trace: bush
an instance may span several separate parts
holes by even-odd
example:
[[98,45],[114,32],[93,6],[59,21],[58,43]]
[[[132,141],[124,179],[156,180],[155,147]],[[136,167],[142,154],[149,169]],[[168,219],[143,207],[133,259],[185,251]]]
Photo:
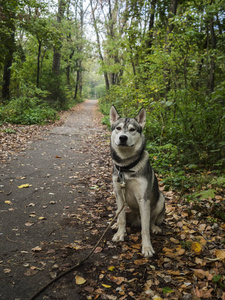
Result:
[[35,97],[34,98],[22,97],[18,97],[20,98],[12,99],[6,106],[0,106],[0,121],[16,124],[30,125],[31,124],[44,124],[51,121],[55,120],[57,116],[57,111],[51,108],[44,102]]

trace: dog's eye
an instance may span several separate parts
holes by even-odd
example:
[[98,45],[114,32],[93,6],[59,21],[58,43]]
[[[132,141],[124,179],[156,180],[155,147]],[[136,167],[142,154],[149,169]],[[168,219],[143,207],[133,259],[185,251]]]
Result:
[[121,130],[121,127],[119,126],[115,128],[118,130]]
[[134,128],[130,128],[130,132],[134,132],[136,130]]

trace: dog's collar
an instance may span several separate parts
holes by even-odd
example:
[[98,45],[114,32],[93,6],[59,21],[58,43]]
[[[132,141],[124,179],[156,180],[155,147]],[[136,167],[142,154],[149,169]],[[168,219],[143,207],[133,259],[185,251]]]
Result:
[[138,163],[139,163],[142,157],[142,154],[137,160],[130,164],[126,166],[124,166],[122,167],[115,164],[116,169],[120,172],[136,172],[130,169],[134,168]]
[[124,172],[135,172],[134,170],[130,170],[134,167],[135,167],[140,160],[139,158],[138,160],[131,164],[127,166],[121,167],[115,164],[115,166],[118,171],[118,175],[117,182],[124,183]]

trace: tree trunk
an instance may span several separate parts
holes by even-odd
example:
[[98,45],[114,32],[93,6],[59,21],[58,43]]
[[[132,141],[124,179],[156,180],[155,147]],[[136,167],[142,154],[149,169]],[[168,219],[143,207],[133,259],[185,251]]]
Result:
[[[177,7],[178,0],[171,0],[170,6],[170,10],[168,16],[168,37],[171,32],[172,34],[173,28],[174,30],[174,25],[169,22],[171,21],[170,19],[174,16],[176,15]],[[166,90],[166,94],[170,91],[171,87],[171,71],[169,67],[165,69],[165,76],[164,74],[165,80]],[[167,39],[166,41],[166,51],[170,53],[171,53],[171,48]]]
[[11,72],[11,68],[13,60],[13,55],[15,48],[15,36],[14,31],[13,31],[9,39],[10,39],[7,45],[7,50],[8,50],[7,54],[5,58],[3,76],[2,93],[3,103],[7,102],[5,101],[10,99],[10,88]]
[[40,72],[40,64],[41,48],[41,44],[42,44],[41,40],[38,39],[38,49],[37,64],[37,80],[36,84],[37,88],[39,88],[39,84]]
[[[104,63],[104,59],[101,51],[101,47],[99,33],[97,26],[96,20],[95,17],[93,5],[92,0],[90,0],[91,7],[93,20],[93,23],[96,35],[97,40],[97,44],[99,56],[102,62],[103,65]],[[106,71],[104,71],[104,76],[106,88],[107,92],[109,89],[109,82],[108,75]]]
[[150,15],[149,25],[147,39],[146,43],[147,49],[147,53],[150,53],[151,51],[152,44],[153,38],[153,32],[154,22],[155,14],[156,0],[152,0],[151,4]]
[[[214,53],[212,53],[211,57],[210,66],[210,76],[209,85],[209,89],[211,93],[214,91],[215,79],[215,71],[216,65],[214,57]],[[210,24],[211,42],[211,47],[213,52],[216,48],[216,38],[214,29],[214,25],[213,18],[210,20]]]
[[[56,47],[54,47],[53,62],[52,68],[53,72],[55,75],[59,75],[60,69],[61,50],[61,38],[59,38],[60,46]],[[65,0],[58,0],[58,5],[57,22],[59,24],[61,24],[62,19],[65,11],[66,5],[65,6],[66,2]]]

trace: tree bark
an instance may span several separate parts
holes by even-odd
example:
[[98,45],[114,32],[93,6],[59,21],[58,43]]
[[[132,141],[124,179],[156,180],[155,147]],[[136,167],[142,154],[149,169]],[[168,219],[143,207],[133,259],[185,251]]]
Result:
[[[215,71],[216,65],[214,57],[214,53],[212,53],[211,57],[210,66],[210,74],[209,87],[211,94],[214,90],[215,80]],[[213,18],[211,18],[210,23],[211,42],[211,47],[213,52],[216,48],[216,38],[214,29],[214,25]]]
[[[170,4],[170,8],[168,16],[168,35],[173,32],[174,26],[174,25],[169,22],[171,21],[170,19],[174,16],[176,15],[177,9],[178,0],[171,0]],[[165,76],[164,74],[165,80],[166,90],[166,94],[170,91],[171,87],[171,71],[169,67],[165,69]],[[167,50],[170,54],[171,52],[171,47],[169,45],[168,40],[166,40],[166,52]]]
[[147,49],[147,53],[150,53],[151,51],[152,44],[153,40],[153,32],[154,22],[155,14],[156,0],[152,0],[151,4],[150,13],[150,17],[148,31],[147,39],[146,43]]
[[[60,69],[61,50],[61,39],[62,38],[59,38],[59,41],[60,45],[58,47],[54,47],[53,62],[52,68],[53,72],[55,75],[59,75]],[[58,5],[57,22],[59,24],[61,24],[62,18],[63,18],[66,6],[66,1],[64,0],[58,0]]]
[[[97,26],[96,20],[95,16],[94,11],[92,0],[90,0],[92,15],[94,28],[95,30],[97,40],[97,44],[99,56],[103,64],[104,64],[104,59],[101,51],[101,47],[99,33]],[[103,71],[105,82],[107,92],[109,89],[109,82],[108,75],[106,71]]]
[[2,94],[3,103],[10,99],[10,90],[11,72],[11,68],[13,60],[13,55],[15,48],[15,35],[14,31],[15,29],[13,25],[13,30],[9,38],[9,40],[6,46],[7,50],[7,53],[5,58],[3,74]]
[[40,71],[40,62],[41,50],[41,46],[42,42],[39,38],[38,41],[38,49],[37,64],[37,78],[36,85],[38,89],[39,87]]

